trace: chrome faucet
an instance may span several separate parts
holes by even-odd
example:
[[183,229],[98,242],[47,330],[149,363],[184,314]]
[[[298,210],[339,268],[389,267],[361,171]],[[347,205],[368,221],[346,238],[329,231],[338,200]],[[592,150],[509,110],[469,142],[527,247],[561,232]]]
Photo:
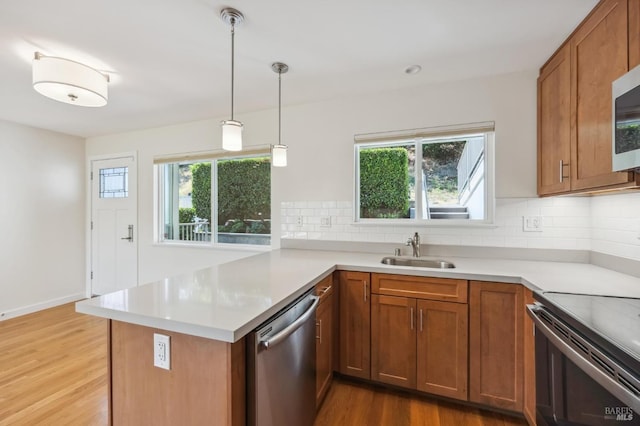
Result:
[[407,246],[411,246],[413,251],[413,257],[420,257],[420,238],[418,232],[415,232],[413,237],[408,239],[406,244]]

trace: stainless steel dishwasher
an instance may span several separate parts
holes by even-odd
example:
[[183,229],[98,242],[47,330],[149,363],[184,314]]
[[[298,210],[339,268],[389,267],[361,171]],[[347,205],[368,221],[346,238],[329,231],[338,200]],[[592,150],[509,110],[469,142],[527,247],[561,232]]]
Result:
[[248,398],[247,415],[248,425],[265,426],[282,426],[286,425],[305,426],[312,426],[315,420],[316,408],[315,403],[316,369],[315,362],[316,350],[315,313],[319,300],[311,290],[262,325],[248,336],[247,347],[247,370]]

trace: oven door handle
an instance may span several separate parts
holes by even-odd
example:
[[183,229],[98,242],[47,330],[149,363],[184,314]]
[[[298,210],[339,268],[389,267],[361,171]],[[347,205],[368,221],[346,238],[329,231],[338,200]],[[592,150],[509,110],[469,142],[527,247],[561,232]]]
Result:
[[266,350],[274,346],[283,341],[292,334],[306,322],[315,312],[321,298],[317,296],[310,296],[313,302],[308,309],[293,322],[276,334],[260,342],[260,345]]
[[[556,334],[545,322],[540,319],[536,313],[544,309],[537,305],[527,305],[528,313],[533,320],[537,329],[543,333],[553,345],[578,367],[604,388],[637,413],[640,413],[640,398],[614,380],[594,365],[560,338]],[[618,365],[617,367],[622,370]]]

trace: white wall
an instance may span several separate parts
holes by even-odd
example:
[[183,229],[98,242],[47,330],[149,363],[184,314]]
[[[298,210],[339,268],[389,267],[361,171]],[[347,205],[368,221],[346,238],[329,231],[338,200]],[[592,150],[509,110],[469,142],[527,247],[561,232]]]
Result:
[[[640,241],[623,231],[633,228],[635,237],[639,226],[628,216],[638,211],[638,194],[585,197],[556,197],[539,199],[536,195],[536,70],[375,94],[283,108],[283,142],[289,145],[289,167],[272,171],[272,223],[274,247],[279,247],[279,238],[398,242],[406,240],[409,228],[352,226],[354,185],[353,136],[357,134],[495,120],[496,227],[491,228],[461,229],[439,227],[420,229],[425,243],[463,245],[592,250],[640,260]],[[153,192],[152,165],[153,157],[165,154],[218,149],[220,145],[219,121],[223,118],[214,119],[123,134],[92,138],[87,141],[87,156],[137,150],[139,156],[140,204],[140,282],[146,282],[194,268],[228,261],[251,254],[240,251],[162,247],[153,244]],[[277,110],[267,110],[239,116],[245,125],[245,145],[259,145],[274,143],[277,136]],[[544,230],[539,233],[525,233],[522,229],[523,215],[543,216]],[[332,228],[320,227],[320,217],[332,215]],[[306,220],[302,228],[295,225],[296,216],[302,213]],[[620,205],[614,209],[605,209],[612,199]]]
[[0,320],[84,297],[85,225],[85,196],[84,139],[38,129],[0,120],[0,197],[4,205],[0,212],[0,307]]
[[635,192],[615,195],[603,195],[591,198],[591,224],[592,250],[608,254],[640,261],[640,193]]
[[[536,115],[536,71],[531,71],[369,95],[323,102],[285,107],[282,112],[283,127],[282,132],[283,143],[289,146],[288,168],[272,169],[272,212],[273,246],[279,247],[280,203],[284,201],[304,200],[311,201],[336,200],[351,200],[353,196],[353,140],[354,134],[488,121],[496,122],[496,194],[502,197],[535,197]],[[246,252],[159,246],[153,244],[153,157],[168,154],[212,150],[220,148],[220,118],[134,132],[87,139],[87,157],[137,150],[139,166],[139,248],[140,282],[144,283],[194,268],[224,262],[250,254]],[[249,145],[273,144],[277,139],[277,110],[273,109],[237,116],[244,124],[244,144]]]

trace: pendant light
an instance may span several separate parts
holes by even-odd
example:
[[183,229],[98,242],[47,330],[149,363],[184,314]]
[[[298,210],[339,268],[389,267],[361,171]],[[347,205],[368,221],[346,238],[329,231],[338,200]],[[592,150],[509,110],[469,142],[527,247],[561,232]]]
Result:
[[231,120],[226,120],[221,122],[222,132],[222,149],[229,151],[242,151],[242,134],[243,124],[239,121],[234,120],[234,50],[235,26],[241,23],[244,19],[242,13],[235,9],[231,8],[226,8],[222,10],[220,15],[222,20],[231,26]]
[[272,146],[272,165],[275,167],[287,167],[287,146],[281,143],[281,96],[282,92],[281,87],[281,75],[287,72],[289,68],[286,64],[279,62],[274,62],[271,67],[274,72],[278,73],[278,144]]

